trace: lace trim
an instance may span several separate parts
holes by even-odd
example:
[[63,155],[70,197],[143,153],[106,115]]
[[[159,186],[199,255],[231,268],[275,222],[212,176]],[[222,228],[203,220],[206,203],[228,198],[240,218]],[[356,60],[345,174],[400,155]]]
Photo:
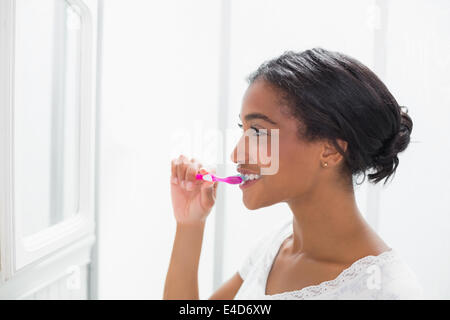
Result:
[[292,299],[293,296],[297,299],[303,299],[321,295],[336,289],[340,286],[349,281],[354,279],[363,272],[371,265],[375,263],[379,264],[386,262],[395,257],[395,251],[391,249],[376,256],[370,255],[362,258],[356,261],[350,266],[342,271],[335,279],[331,280],[325,281],[317,285],[313,285],[305,287],[299,290],[291,291],[270,295],[263,295],[263,299]]

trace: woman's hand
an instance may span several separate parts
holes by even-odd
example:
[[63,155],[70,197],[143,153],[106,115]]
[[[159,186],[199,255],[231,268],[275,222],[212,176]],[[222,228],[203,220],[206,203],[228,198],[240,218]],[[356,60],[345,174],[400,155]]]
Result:
[[[212,182],[201,180],[196,180],[196,174],[204,174],[208,172],[202,166],[195,158],[189,159],[181,155],[176,159],[172,160],[171,169],[172,169],[171,184],[171,192],[172,202],[175,218],[178,224],[193,224],[204,223],[212,208],[215,203],[218,182]],[[216,173],[212,169],[210,173]]]

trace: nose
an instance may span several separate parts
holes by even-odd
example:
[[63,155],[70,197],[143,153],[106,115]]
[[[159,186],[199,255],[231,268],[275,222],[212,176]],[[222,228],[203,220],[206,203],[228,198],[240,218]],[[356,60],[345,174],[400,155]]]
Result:
[[235,145],[235,147],[230,155],[230,158],[233,163],[237,163],[237,148]]
[[[246,147],[244,142],[245,140],[245,136],[243,140],[243,138],[240,139],[238,143],[235,147],[230,155],[230,158],[233,163],[246,163],[248,156],[247,148]],[[238,152],[238,147],[241,147],[239,148],[240,152]],[[242,142],[245,145],[241,146]],[[242,154],[242,151],[244,151],[244,154]]]
[[230,155],[230,158],[233,163],[237,163],[236,150],[236,146]]

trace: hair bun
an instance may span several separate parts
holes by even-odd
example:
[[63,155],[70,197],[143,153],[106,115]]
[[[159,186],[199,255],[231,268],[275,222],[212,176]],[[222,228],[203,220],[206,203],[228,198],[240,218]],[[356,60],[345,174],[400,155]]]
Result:
[[410,137],[412,130],[413,126],[413,122],[408,114],[408,109],[405,107],[399,107],[402,108],[406,108],[406,113],[402,110],[400,110],[401,120],[399,133],[397,134],[398,138],[395,145],[395,149],[398,153],[404,151],[407,147],[410,141]]
[[[413,126],[413,122],[408,114],[408,110],[406,107],[400,107],[400,123],[399,130],[396,134],[386,141],[377,155],[373,157],[374,165],[373,167],[376,169],[376,173],[370,174],[368,176],[370,181],[377,183],[386,177],[386,182],[389,177],[394,174],[399,163],[399,160],[397,154],[405,150],[409,144]],[[406,111],[401,110],[405,108]]]

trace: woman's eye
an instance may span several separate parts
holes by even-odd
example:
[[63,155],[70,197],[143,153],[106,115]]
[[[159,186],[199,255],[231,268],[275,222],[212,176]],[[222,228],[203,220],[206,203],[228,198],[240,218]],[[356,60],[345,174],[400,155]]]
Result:
[[[260,130],[259,129],[254,127],[249,127],[252,129],[256,132],[256,136],[260,136],[265,134],[264,132],[260,132]],[[243,127],[244,126],[240,123],[236,124],[238,125],[238,127],[242,129]]]
[[258,129],[254,127],[251,127],[251,129],[255,130],[257,136],[265,135],[266,133],[267,132],[261,131]]

